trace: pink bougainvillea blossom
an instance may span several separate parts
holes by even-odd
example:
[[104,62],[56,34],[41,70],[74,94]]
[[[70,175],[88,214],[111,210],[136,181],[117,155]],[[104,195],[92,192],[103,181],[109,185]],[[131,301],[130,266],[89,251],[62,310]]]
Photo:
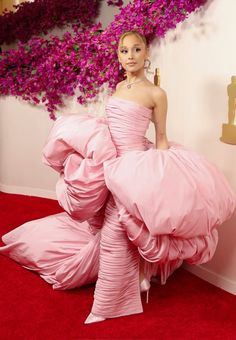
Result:
[[[4,43],[9,44],[15,41],[19,40],[23,42],[27,42],[34,35],[46,34],[55,27],[61,28],[67,24],[74,23],[85,27],[93,22],[93,20],[98,14],[99,7],[101,0],[91,0],[87,1],[81,0],[35,0],[31,2],[26,1],[14,6],[16,12],[5,10],[1,16],[0,14],[0,45]],[[120,7],[124,2],[120,0],[116,1],[111,1],[107,0],[107,4]]]
[[145,35],[149,43],[156,37],[163,37],[168,30],[173,28],[187,17],[189,13],[200,7],[206,1],[202,0],[159,0],[155,1],[137,0],[121,8],[120,12],[106,30],[102,31],[100,23],[90,25],[86,30],[77,26],[73,26],[73,31],[65,33],[62,38],[51,36],[47,39],[40,37],[34,37],[26,43],[19,43],[18,49],[5,51],[0,56],[0,94],[18,96],[35,104],[44,103],[52,118],[57,109],[62,105],[65,96],[73,96],[77,87],[81,93],[78,98],[79,103],[84,104],[90,100],[95,99],[102,85],[106,83],[112,91],[115,87],[117,82],[123,78],[123,73],[119,71],[119,66],[116,53],[119,36],[127,30],[136,30]]

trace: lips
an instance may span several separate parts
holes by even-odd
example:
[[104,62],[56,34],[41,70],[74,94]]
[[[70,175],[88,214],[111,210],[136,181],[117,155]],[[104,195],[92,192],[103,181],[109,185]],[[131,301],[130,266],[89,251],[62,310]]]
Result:
[[137,63],[127,63],[127,65],[132,66],[130,65],[135,65]]

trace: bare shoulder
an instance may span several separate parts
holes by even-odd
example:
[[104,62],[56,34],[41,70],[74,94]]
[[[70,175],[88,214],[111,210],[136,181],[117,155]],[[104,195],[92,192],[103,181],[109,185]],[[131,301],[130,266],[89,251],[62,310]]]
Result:
[[148,97],[149,97],[151,102],[152,102],[152,107],[155,108],[156,108],[162,104],[167,102],[167,96],[166,91],[162,88],[158,86],[157,86],[153,83],[151,81],[147,80],[146,82],[147,88],[146,86]]
[[151,90],[152,98],[155,104],[158,105],[159,102],[164,102],[162,101],[166,102],[167,100],[167,94],[165,90],[158,86],[153,86]]

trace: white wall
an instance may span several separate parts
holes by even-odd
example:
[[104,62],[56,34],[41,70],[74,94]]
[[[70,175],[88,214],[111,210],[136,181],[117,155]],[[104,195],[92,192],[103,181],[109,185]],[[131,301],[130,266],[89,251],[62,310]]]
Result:
[[[169,138],[187,145],[217,164],[227,177],[232,187],[236,192],[236,146],[231,145],[220,142],[222,123],[227,123],[227,86],[230,82],[231,75],[236,75],[236,42],[235,38],[236,26],[235,16],[236,10],[236,0],[215,0],[208,3],[204,11],[191,15],[187,21],[179,26],[174,32],[169,32],[164,40],[156,44],[152,54],[153,63],[161,68],[162,86],[166,89],[169,99],[168,130]],[[197,266],[186,266],[189,270],[212,283],[236,295],[236,213],[231,221],[225,223],[219,230],[219,244],[214,258],[205,265]]]
[[28,1],[30,0],[0,0],[0,15],[3,11],[3,10],[7,9],[9,11],[13,11],[15,10],[13,6],[13,5],[17,5],[23,2]]
[[[52,123],[44,106],[33,106],[22,100],[11,96],[6,97],[0,97],[0,190],[7,192],[33,195],[37,196],[55,198],[55,184],[58,177],[54,171],[42,164],[41,160],[42,150]],[[105,103],[104,98],[106,90],[106,86],[104,86],[105,91],[100,96],[100,101],[96,104],[91,104],[83,107],[77,102],[76,97],[70,98],[66,101],[67,105],[64,109],[57,112],[58,115],[70,113],[84,113],[86,112],[98,115],[103,115]],[[101,5],[100,15],[95,22],[101,21],[104,29],[113,19],[114,15],[119,12],[118,8],[112,6],[108,7],[104,1]],[[50,33],[55,34],[62,35],[62,32],[55,29]],[[3,50],[12,47],[14,48],[14,44],[7,46],[3,46]],[[128,0],[123,2],[128,4]]]
[[[160,66],[161,74],[161,85],[167,91],[169,100],[168,125],[168,135],[170,140],[174,140],[192,148],[214,162],[224,173],[236,192],[236,147],[220,142],[222,124],[227,122],[227,96],[226,87],[230,81],[231,75],[236,74],[236,49],[235,38],[236,24],[235,20],[236,6],[236,0],[215,0],[210,2],[203,12],[192,14],[185,23],[179,25],[175,31],[168,33],[165,39],[160,42],[154,41],[151,58],[153,69]],[[54,197],[54,188],[57,176],[53,171],[41,164],[41,151],[52,123],[43,107],[35,107],[12,97],[0,98],[0,150],[1,154],[0,175],[0,189],[9,192],[23,193],[48,197]],[[219,244],[215,256],[208,264],[196,267],[188,267],[189,270],[211,282],[231,292],[236,294],[236,216],[230,221],[222,225],[219,231],[220,237]],[[77,104],[75,98],[70,100],[64,112],[93,112],[99,115],[104,112],[104,102],[102,101],[95,106],[84,108]],[[109,13],[104,12],[107,6],[103,6],[100,18],[105,27],[111,20],[116,9],[109,8]],[[149,135],[153,139],[154,130],[150,126]]]

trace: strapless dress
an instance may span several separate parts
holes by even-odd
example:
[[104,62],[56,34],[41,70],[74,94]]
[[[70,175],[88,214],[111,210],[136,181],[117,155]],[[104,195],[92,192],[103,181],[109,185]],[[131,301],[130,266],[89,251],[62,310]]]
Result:
[[97,280],[92,313],[106,317],[114,317],[142,312],[142,307],[139,288],[139,260],[143,258],[145,275],[149,277],[159,275],[163,284],[171,273],[185,261],[191,264],[199,264],[209,261],[214,254],[218,240],[218,227],[232,216],[236,203],[236,197],[222,172],[211,162],[199,154],[175,142],[170,142],[167,150],[158,150],[145,136],[152,114],[152,110],[137,103],[113,96],[108,99],[105,118],[100,118],[89,115],[71,115],[60,117],[56,120],[43,150],[43,162],[59,172],[59,179],[56,186],[57,199],[65,212],[26,223],[4,235],[2,239],[5,245],[0,248],[0,254],[8,256],[26,268],[35,271],[55,289],[68,289],[77,287]]

